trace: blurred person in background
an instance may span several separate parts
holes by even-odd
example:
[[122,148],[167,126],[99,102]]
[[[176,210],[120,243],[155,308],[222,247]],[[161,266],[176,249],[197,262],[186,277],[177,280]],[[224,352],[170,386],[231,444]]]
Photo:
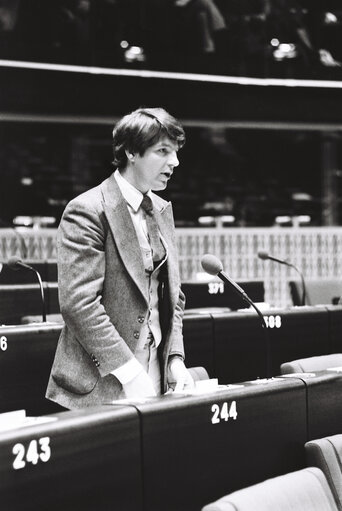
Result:
[[172,206],[150,190],[164,190],[178,164],[177,151],[185,143],[185,135],[181,124],[162,108],[141,108],[123,117],[116,125],[113,132],[113,140],[115,172],[98,186],[73,199],[66,207],[58,231],[58,280],[60,307],[65,323],[58,344],[47,391],[47,397],[65,407],[72,409],[106,403],[123,398],[140,398],[164,394],[173,383],[177,391],[193,387],[193,381],[184,364],[184,352],[182,332],[182,322],[185,300],[180,284]]

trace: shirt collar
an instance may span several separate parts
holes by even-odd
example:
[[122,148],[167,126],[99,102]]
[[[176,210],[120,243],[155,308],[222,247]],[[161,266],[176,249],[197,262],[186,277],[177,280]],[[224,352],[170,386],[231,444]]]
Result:
[[[122,194],[127,203],[131,206],[136,213],[140,207],[141,203],[143,199],[143,194],[123,177],[117,168],[114,174],[116,180]],[[151,192],[150,189],[146,194],[151,197]]]

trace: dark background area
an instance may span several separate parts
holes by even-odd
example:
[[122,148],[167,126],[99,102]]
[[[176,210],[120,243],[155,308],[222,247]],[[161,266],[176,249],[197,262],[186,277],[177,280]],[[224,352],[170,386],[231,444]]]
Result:
[[[231,216],[227,226],[274,226],[279,216],[289,216],[282,225],[292,225],[300,215],[308,215],[307,225],[340,225],[342,221],[341,200],[341,152],[342,100],[341,63],[342,8],[338,1],[248,0],[5,0],[0,0],[0,217],[5,225],[19,215],[52,216],[56,226],[67,201],[107,177],[111,171],[111,133],[114,122],[122,115],[140,106],[163,106],[182,121],[187,132],[187,143],[180,153],[180,165],[163,195],[173,202],[177,226],[210,225],[223,216]],[[206,224],[198,223],[201,216],[215,217]]]

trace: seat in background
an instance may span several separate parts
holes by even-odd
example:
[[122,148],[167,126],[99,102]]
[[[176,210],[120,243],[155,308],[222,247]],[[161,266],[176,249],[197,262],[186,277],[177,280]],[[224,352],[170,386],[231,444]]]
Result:
[[305,444],[305,448],[307,461],[310,466],[315,466],[321,469],[324,473],[326,477],[339,508],[342,509],[342,434],[335,435],[310,441]]
[[333,354],[311,357],[300,359],[295,360],[281,364],[280,369],[281,375],[286,374],[318,371],[325,370],[329,368],[338,367],[342,366],[342,353]]
[[288,511],[337,511],[338,509],[333,496],[326,479],[322,471],[315,467],[308,467],[308,468],[293,472],[264,481],[260,483],[229,494],[216,501],[205,506],[202,511]]
[[[336,303],[336,298],[342,296],[342,280],[334,279],[328,279],[325,278],[321,279],[305,279],[306,295],[306,305],[312,305],[331,304],[335,301]],[[301,301],[303,290],[301,281],[291,280],[289,284],[291,296],[294,305],[302,305]]]
[[199,367],[201,366],[197,367],[189,367],[188,370],[190,373],[194,381],[205,380],[209,379],[209,375],[207,371],[204,367]]

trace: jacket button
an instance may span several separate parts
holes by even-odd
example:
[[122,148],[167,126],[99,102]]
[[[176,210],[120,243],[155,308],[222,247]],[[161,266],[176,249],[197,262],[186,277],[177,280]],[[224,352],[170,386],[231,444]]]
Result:
[[138,318],[138,322],[141,323],[143,323],[145,318],[143,317],[145,316],[139,316]]
[[98,366],[99,368],[100,364],[97,360],[95,364],[97,368]]
[[139,339],[140,335],[139,332],[135,331],[137,332],[133,332],[135,333],[133,334],[135,339]]

